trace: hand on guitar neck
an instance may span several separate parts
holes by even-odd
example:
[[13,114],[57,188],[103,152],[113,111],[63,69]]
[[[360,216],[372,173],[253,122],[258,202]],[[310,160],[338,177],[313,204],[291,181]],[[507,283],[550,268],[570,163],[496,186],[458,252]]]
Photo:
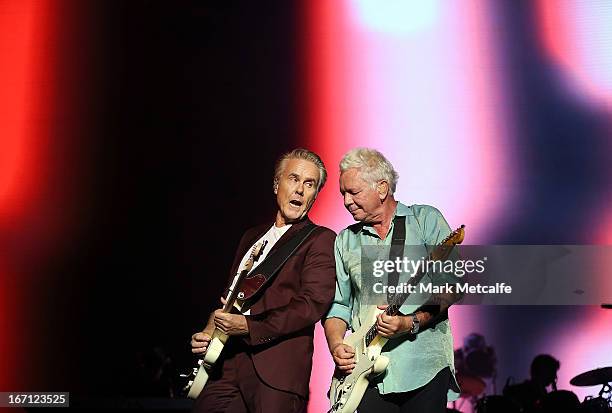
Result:
[[[383,312],[377,316],[376,329],[379,335],[386,338],[397,338],[409,333],[412,327],[412,319],[410,316],[400,315],[389,315]],[[386,310],[389,305],[380,305],[376,307],[380,310]]]
[[[241,314],[234,314],[229,312],[225,312],[224,309],[218,309],[213,314],[214,322],[214,326],[228,336],[247,335],[249,331],[245,316]],[[225,307],[226,301],[222,296],[221,301]]]

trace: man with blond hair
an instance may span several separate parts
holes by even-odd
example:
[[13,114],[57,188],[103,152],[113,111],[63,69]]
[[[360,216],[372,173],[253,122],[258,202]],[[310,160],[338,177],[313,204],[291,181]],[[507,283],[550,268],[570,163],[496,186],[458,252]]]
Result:
[[[368,308],[367,289],[369,274],[362,272],[362,246],[390,247],[397,238],[394,234],[398,230],[401,248],[422,248],[425,256],[428,247],[439,243],[452,232],[442,214],[435,208],[425,205],[406,206],[394,199],[398,176],[393,166],[379,151],[359,147],[348,152],[340,162],[340,189],[346,209],[357,222],[340,232],[335,241],[336,276],[337,280],[334,302],[326,317],[324,325],[329,349],[337,368],[337,374],[350,374],[355,366],[355,349],[343,342],[347,329],[357,330],[365,321]],[[448,307],[458,298],[451,293],[429,298],[426,303],[401,305],[399,315],[379,314],[376,323],[377,334],[389,339],[382,352],[390,361],[385,372],[372,380],[358,408],[359,413],[431,413],[444,412],[448,400],[455,399],[459,390],[454,375],[452,338],[447,313]],[[427,277],[439,277],[436,282],[456,282],[449,274],[428,275]],[[380,311],[385,308],[384,302],[378,302]]]

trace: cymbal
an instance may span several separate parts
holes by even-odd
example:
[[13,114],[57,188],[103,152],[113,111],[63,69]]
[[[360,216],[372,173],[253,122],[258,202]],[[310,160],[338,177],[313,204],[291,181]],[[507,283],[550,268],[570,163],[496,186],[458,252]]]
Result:
[[461,390],[461,394],[460,397],[475,397],[479,395],[483,392],[486,387],[486,383],[479,377],[466,374],[462,373],[457,373],[456,378]]
[[592,386],[604,384],[612,382],[612,367],[605,367],[588,371],[580,374],[574,377],[570,380],[570,384],[577,386]]

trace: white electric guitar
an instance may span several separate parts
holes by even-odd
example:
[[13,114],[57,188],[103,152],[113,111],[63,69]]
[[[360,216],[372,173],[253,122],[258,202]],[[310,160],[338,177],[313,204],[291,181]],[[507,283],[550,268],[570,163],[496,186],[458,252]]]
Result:
[[[376,325],[377,316],[384,311],[387,315],[396,315],[403,302],[408,298],[409,293],[395,295],[393,303],[384,310],[380,310],[375,306],[371,306],[365,318],[362,326],[356,331],[345,339],[344,343],[355,349],[355,367],[349,376],[338,372],[333,376],[329,395],[331,407],[328,413],[354,413],[358,406],[369,384],[369,380],[384,372],[389,362],[388,357],[380,355],[388,339],[377,334]],[[432,261],[443,260],[447,258],[455,245],[462,243],[465,235],[464,226],[462,225],[441,242],[427,258]],[[409,284],[416,285],[426,274],[422,271],[412,278]]]
[[[220,330],[215,328],[207,349],[203,357],[198,360],[197,365],[189,374],[180,376],[189,380],[183,390],[187,393],[187,397],[194,399],[198,397],[208,380],[210,371],[219,358],[229,336]],[[239,287],[242,281],[251,270],[254,263],[262,253],[268,241],[265,240],[253,246],[249,257],[232,288],[229,296],[223,308],[223,312],[229,312],[234,308],[240,311],[244,303],[244,293],[240,292]]]

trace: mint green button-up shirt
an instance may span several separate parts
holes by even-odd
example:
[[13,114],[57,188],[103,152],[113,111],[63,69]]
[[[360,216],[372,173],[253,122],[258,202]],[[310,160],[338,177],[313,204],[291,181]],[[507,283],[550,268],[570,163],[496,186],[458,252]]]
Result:
[[[377,378],[378,391],[382,394],[411,391],[427,384],[440,371],[448,366],[453,374],[449,388],[448,401],[455,400],[458,396],[458,388],[454,375],[453,342],[449,320],[444,320],[432,328],[428,328],[420,332],[414,337],[407,335],[389,341],[383,349],[383,354],[389,357],[390,362],[382,379]],[[335,254],[337,279],[335,299],[326,318],[336,317],[345,321],[354,332],[359,328],[366,313],[363,296],[369,292],[363,291],[372,285],[364,280],[371,274],[362,274],[361,267],[362,246],[390,246],[392,237],[394,222],[383,241],[371,225],[359,223],[352,225],[339,233],[335,242]],[[426,256],[426,246],[435,246],[452,232],[443,216],[436,208],[425,205],[413,205],[409,207],[398,202],[394,216],[405,216],[406,233],[405,248],[404,256],[409,251],[414,251],[423,245],[421,256]],[[435,284],[454,283],[458,281],[452,274],[440,274],[426,275],[422,281]],[[404,314],[413,313],[422,303],[411,303],[409,299],[399,310]],[[400,273],[400,282],[408,281],[408,276]]]

